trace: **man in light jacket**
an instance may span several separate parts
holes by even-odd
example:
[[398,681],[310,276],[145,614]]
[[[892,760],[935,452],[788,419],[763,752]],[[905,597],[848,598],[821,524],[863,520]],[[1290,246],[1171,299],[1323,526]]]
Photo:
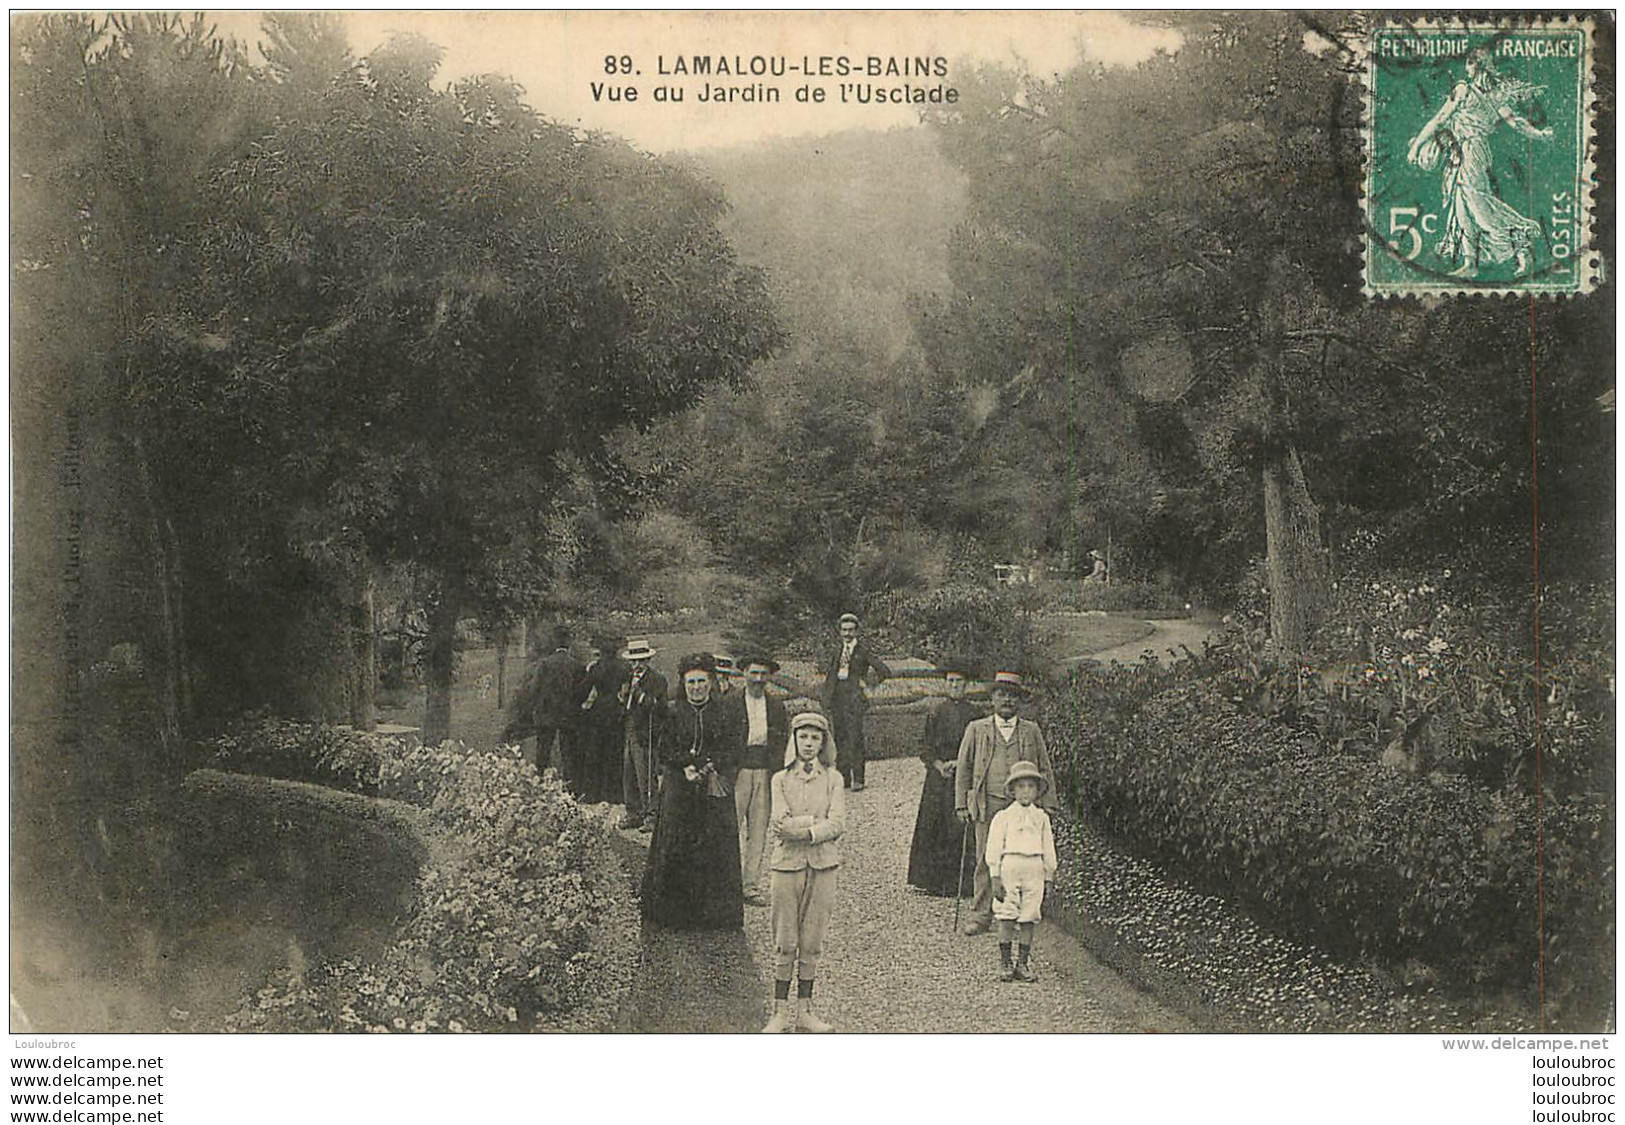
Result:
[[721,703],[737,736],[744,740],[740,760],[741,766],[732,782],[741,843],[742,883],[745,904],[757,906],[768,906],[767,896],[770,801],[770,781],[788,737],[789,720],[784,701],[768,692],[769,678],[780,671],[780,664],[762,649],[747,649],[737,661],[744,678],[744,690],[727,694]]
[[985,857],[990,824],[993,816],[1011,803],[1005,787],[1010,768],[1018,761],[1033,762],[1045,780],[1039,804],[1048,811],[1054,811],[1056,786],[1050,757],[1040,728],[1032,721],[1019,718],[1017,712],[1028,691],[1018,673],[996,672],[992,688],[993,715],[970,722],[961,740],[955,774],[955,808],[960,820],[974,825],[976,856],[974,893],[964,931],[967,936],[987,932],[992,924],[992,881]]

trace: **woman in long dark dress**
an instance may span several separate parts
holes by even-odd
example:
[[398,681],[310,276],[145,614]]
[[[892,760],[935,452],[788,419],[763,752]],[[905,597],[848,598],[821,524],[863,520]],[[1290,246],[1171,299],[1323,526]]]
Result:
[[676,929],[734,929],[743,927],[743,899],[736,814],[728,781],[737,772],[743,739],[715,698],[715,666],[710,654],[692,654],[678,663],[683,695],[668,703],[656,736],[656,753],[662,778],[658,812],[641,889],[643,918],[648,922]]
[[924,784],[911,847],[907,883],[934,895],[951,896],[970,886],[976,858],[965,845],[965,828],[955,815],[954,771],[960,744],[966,726],[981,713],[965,697],[967,685],[967,661],[955,659],[943,662],[948,698],[940,703],[927,722],[921,759],[926,763]]

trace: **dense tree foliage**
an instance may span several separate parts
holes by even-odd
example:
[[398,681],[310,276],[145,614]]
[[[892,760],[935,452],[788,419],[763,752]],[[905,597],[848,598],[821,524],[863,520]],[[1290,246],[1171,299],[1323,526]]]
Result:
[[[980,71],[959,107],[934,116],[945,154],[969,179],[969,218],[953,240],[953,291],[925,328],[934,363],[998,389],[1003,403],[1041,402],[1051,442],[1036,446],[1051,477],[1072,486],[1051,510],[1049,542],[1106,516],[1133,545],[1192,579],[1224,583],[1268,543],[1272,577],[1279,638],[1291,648],[1315,618],[1327,548],[1380,541],[1382,551],[1415,557],[1489,533],[1501,550],[1527,526],[1532,468],[1527,454],[1531,363],[1540,376],[1544,425],[1600,436],[1590,419],[1610,376],[1583,358],[1613,331],[1607,302],[1537,308],[1506,300],[1374,304],[1359,295],[1359,100],[1340,41],[1359,27],[1314,29],[1298,16],[1262,14],[1193,19],[1181,49],[1126,71],[1088,63],[1050,80],[995,67]],[[1612,454],[1608,443],[1563,451],[1594,470]],[[1611,527],[1604,508],[1566,491],[1568,509]]]
[[[114,312],[102,332],[100,400],[123,412],[164,545],[163,612],[193,623],[217,686],[236,673],[243,690],[261,671],[244,665],[257,634],[324,600],[325,612],[364,602],[373,567],[407,563],[423,574],[432,605],[430,737],[444,733],[455,619],[472,612],[497,621],[536,605],[552,580],[552,531],[585,482],[613,490],[626,476],[603,443],[615,428],[644,426],[691,403],[701,386],[736,383],[777,339],[761,284],[738,264],[716,225],[724,204],[714,187],[609,137],[582,134],[537,115],[511,83],[485,76],[436,88],[437,46],[406,36],[355,59],[330,16],[271,17],[266,66],[251,67],[199,23],[43,18],[24,27],[19,99],[34,132],[18,150],[24,174],[42,178],[36,229],[52,243],[27,253],[47,281],[61,277]],[[170,664],[184,677],[186,639],[173,629]],[[62,130],[84,141],[62,153],[45,140]],[[176,583],[183,572],[202,588],[188,596]]]

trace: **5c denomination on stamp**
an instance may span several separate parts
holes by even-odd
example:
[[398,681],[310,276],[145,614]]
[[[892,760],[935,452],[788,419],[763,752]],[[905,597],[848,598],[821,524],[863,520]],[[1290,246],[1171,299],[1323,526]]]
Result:
[[1589,241],[1593,165],[1591,24],[1577,21],[1514,26],[1488,22],[1378,27],[1371,35],[1366,70],[1365,292],[1376,296],[1517,292],[1564,295],[1591,291],[1601,264]]

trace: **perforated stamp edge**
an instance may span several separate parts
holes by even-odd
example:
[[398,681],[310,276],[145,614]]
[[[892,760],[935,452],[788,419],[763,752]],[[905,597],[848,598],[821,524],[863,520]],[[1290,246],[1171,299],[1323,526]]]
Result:
[[[1528,296],[1547,299],[1563,299],[1590,294],[1606,277],[1602,254],[1592,245],[1591,236],[1596,187],[1595,72],[1594,60],[1595,24],[1589,17],[1525,18],[1512,15],[1486,20],[1437,20],[1425,17],[1377,24],[1350,46],[1358,53],[1350,69],[1361,84],[1360,138],[1362,142],[1359,208],[1362,295],[1378,301],[1416,299],[1431,304],[1435,298]],[[1574,283],[1562,288],[1530,288],[1519,286],[1433,283],[1398,286],[1385,283],[1379,288],[1371,284],[1371,256],[1380,239],[1368,210],[1373,194],[1374,164],[1372,142],[1375,127],[1374,74],[1376,65],[1375,38],[1380,32],[1406,29],[1483,34],[1528,30],[1581,30],[1585,39],[1578,104],[1581,122],[1577,240]]]

